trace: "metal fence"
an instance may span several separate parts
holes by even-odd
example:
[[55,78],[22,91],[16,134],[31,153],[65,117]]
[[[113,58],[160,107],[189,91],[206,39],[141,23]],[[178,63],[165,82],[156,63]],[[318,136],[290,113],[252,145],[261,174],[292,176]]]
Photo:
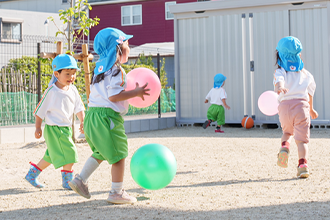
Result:
[[[0,112],[0,126],[34,123],[33,111],[41,97],[40,96],[47,87],[52,74],[51,60],[41,60],[37,54],[43,53],[55,53],[57,50],[57,41],[63,41],[63,52],[68,51],[68,41],[64,38],[25,35],[19,38],[11,38],[14,40],[0,41],[0,99],[1,103]],[[175,91],[172,89],[167,89],[162,91],[160,104],[156,103],[151,108],[135,110],[130,107],[128,114],[132,115],[137,114],[160,114],[162,112],[175,112]],[[79,62],[82,71],[77,74],[77,79],[75,84],[79,91],[86,106],[87,106],[87,101],[85,93],[83,65]],[[93,50],[93,41],[81,41],[73,45],[74,53],[77,54],[81,53],[81,44],[87,44],[89,53],[93,54],[96,59],[98,57]],[[39,77],[40,83],[37,83]]]

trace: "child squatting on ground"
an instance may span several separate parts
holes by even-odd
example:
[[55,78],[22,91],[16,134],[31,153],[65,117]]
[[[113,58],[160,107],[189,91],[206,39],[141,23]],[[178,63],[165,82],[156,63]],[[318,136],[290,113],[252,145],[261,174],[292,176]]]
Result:
[[52,163],[56,169],[63,166],[62,175],[62,186],[66,189],[71,189],[68,183],[73,177],[73,164],[78,162],[77,150],[72,138],[72,124],[73,114],[75,113],[80,121],[80,132],[83,132],[83,125],[85,108],[77,90],[73,84],[76,78],[76,72],[78,69],[76,60],[72,56],[65,54],[60,54],[53,60],[52,65],[54,73],[50,83],[34,112],[36,120],[35,127],[36,125],[35,136],[38,140],[42,135],[41,125],[44,118],[45,120],[44,137],[47,145],[47,149],[42,159],[36,164],[30,162],[31,166],[25,178],[29,183],[38,188],[45,187],[37,179],[40,173]]
[[134,36],[128,35],[117,29],[113,28],[106,28],[98,32],[94,40],[94,51],[101,56],[96,65],[92,79],[91,90],[89,98],[89,106],[84,123],[84,130],[86,139],[93,153],[87,160],[80,174],[77,174],[74,180],[69,183],[72,189],[80,195],[89,199],[91,196],[89,192],[87,182],[92,173],[96,170],[101,162],[105,160],[112,165],[111,171],[112,179],[112,187],[107,202],[118,204],[127,203],[133,203],[137,201],[137,198],[128,195],[123,188],[123,181],[125,165],[125,159],[128,155],[128,146],[127,137],[125,133],[124,122],[122,115],[126,114],[128,110],[128,99],[135,97],[139,97],[143,100],[149,89],[145,89],[147,83],[141,87],[137,84],[135,90],[126,91],[126,74],[120,63],[127,63],[130,50],[128,40]]
[[218,133],[223,133],[225,132],[221,130],[221,125],[225,125],[225,113],[224,106],[228,111],[230,108],[226,103],[227,96],[226,92],[223,87],[225,84],[226,77],[223,75],[219,73],[214,78],[214,86],[209,92],[206,97],[205,103],[211,102],[211,106],[208,108],[207,115],[207,120],[204,122],[203,127],[205,130],[213,121],[217,121],[217,126],[215,132]]
[[288,158],[290,151],[290,138],[293,135],[298,148],[298,154],[299,158],[297,170],[297,177],[301,178],[305,178],[309,177],[309,172],[307,162],[308,145],[310,137],[310,116],[313,120],[318,117],[318,113],[313,109],[313,97],[316,87],[313,75],[303,68],[304,64],[301,58],[302,44],[297,38],[290,36],[280,39],[276,48],[276,64],[278,68],[275,70],[274,77],[275,93],[276,91],[279,95],[278,99],[280,103],[278,107],[279,118],[283,132],[281,140],[281,147],[278,156],[278,166],[286,168],[288,165]]

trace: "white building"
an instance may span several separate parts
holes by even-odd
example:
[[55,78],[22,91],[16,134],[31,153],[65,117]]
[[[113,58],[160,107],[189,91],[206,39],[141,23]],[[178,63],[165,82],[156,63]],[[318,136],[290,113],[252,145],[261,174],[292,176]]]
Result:
[[0,9],[6,9],[17,10],[28,11],[43,12],[58,13],[59,10],[69,8],[70,6],[70,1],[72,0],[0,0]]
[[[9,59],[25,56],[37,56],[37,42],[41,42],[48,41],[44,38],[50,37],[54,38],[56,36],[56,32],[60,29],[62,31],[67,29],[67,24],[63,24],[59,17],[59,10],[69,8],[70,6],[70,1],[60,0],[0,0],[0,48],[1,46],[0,55],[0,68],[7,63]],[[48,19],[46,19],[53,16],[56,25]],[[64,37],[62,34],[57,37]]]
[[302,43],[303,47],[302,56],[305,66],[314,76],[317,86],[314,98],[314,108],[319,112],[319,117],[311,122],[313,127],[330,128],[330,117],[328,96],[330,92],[329,82],[330,78],[330,64],[329,60],[330,54],[330,6],[329,1],[305,0],[306,1],[290,0],[223,0],[203,2],[180,4],[170,6],[170,11],[174,14],[175,64],[176,94],[176,120],[178,124],[189,124],[205,122],[208,106],[204,103],[205,97],[213,84],[213,77],[218,73],[224,74],[227,78],[225,86],[228,96],[227,104],[232,108],[226,112],[226,123],[240,123],[245,115],[253,116],[257,125],[279,123],[278,115],[272,116],[266,116],[258,109],[258,97],[267,90],[273,90],[273,75],[275,68],[275,52],[278,41],[283,37],[291,35],[297,37]]

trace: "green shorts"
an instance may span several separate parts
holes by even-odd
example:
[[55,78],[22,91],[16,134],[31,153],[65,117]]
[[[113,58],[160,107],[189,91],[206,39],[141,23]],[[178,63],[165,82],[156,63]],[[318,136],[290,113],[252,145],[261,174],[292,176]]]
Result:
[[110,108],[96,107],[90,107],[86,114],[84,122],[84,131],[86,140],[90,147],[93,152],[92,156],[97,159],[102,160],[107,160],[109,164],[114,164],[128,156],[128,148],[127,137],[125,133],[124,121],[121,115]]
[[217,125],[219,125],[220,126],[225,124],[225,111],[223,106],[221,105],[212,104],[209,108],[207,112],[207,119],[209,119],[213,121],[217,121]]
[[45,161],[54,165],[55,169],[59,168],[65,165],[78,162],[78,156],[76,147],[72,139],[72,127],[67,127],[51,126],[46,124],[44,130],[44,137],[47,145],[47,149],[43,158]]

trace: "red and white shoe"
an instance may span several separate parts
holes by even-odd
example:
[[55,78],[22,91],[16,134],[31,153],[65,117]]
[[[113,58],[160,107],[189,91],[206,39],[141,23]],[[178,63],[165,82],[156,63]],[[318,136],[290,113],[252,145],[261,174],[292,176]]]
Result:
[[217,129],[216,128],[215,133],[223,133],[225,132],[221,130],[221,128]]
[[297,168],[297,177],[300,178],[308,178],[309,176],[309,172],[308,165],[306,164],[300,164]]

